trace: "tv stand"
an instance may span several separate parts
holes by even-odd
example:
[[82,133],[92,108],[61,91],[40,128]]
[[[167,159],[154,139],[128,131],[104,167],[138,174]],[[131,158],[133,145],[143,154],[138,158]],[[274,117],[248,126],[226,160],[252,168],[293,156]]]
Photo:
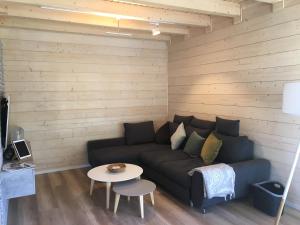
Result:
[[2,169],[0,172],[0,225],[6,225],[7,221],[8,209],[9,199],[25,196],[31,195],[35,194],[35,169],[32,163],[28,162],[29,163],[22,168],[21,163],[27,163],[25,162],[15,162],[15,168],[4,170],[3,169],[7,168],[9,162],[4,162]]

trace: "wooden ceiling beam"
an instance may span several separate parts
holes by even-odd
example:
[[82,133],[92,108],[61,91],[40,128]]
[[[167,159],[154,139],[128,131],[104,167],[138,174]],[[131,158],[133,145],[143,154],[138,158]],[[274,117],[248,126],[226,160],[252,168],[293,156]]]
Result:
[[212,15],[232,17],[240,16],[240,4],[233,2],[221,0],[112,0],[118,3],[118,1],[149,6],[153,6],[160,7],[168,9],[172,9],[185,11],[202,13]]
[[[105,27],[111,27],[117,29],[119,25],[120,30],[121,29],[138,30],[151,32],[154,27],[155,26],[141,21],[119,20],[113,19],[113,18],[97,16],[84,14],[67,12],[55,11],[34,6],[16,4],[6,3],[0,3],[0,13],[3,15],[17,17],[36,19],[40,19],[54,21],[91,25]],[[159,27],[161,33],[173,34],[188,35],[190,31],[185,27],[165,24],[161,24]]]
[[67,0],[42,0],[44,1],[36,0],[5,0],[6,2],[17,3],[29,4],[33,5],[54,7],[59,8],[63,8],[72,10],[85,11],[89,11],[105,13],[114,14],[136,18],[136,20],[159,23],[164,23],[181,24],[193,26],[198,26],[205,27],[210,26],[210,20],[209,16],[193,13],[183,12],[172,10],[167,10],[159,8],[141,6],[119,2],[108,1],[98,0],[77,0],[73,1]]
[[[17,28],[36,30],[53,31],[58,32],[75,33],[80,34],[84,34],[104,36],[114,36],[106,32],[115,32],[116,30],[112,28],[101,27],[85,25],[77,24],[69,24],[71,23],[53,21],[36,19],[14,17],[0,16],[0,27]],[[136,31],[121,30],[121,32],[127,33],[131,34],[130,38],[143,39],[157,40],[164,41],[170,41],[171,37],[167,35],[163,35],[153,36],[149,33]],[[115,35],[115,36],[119,37],[121,36]]]
[[278,2],[282,2],[282,0],[255,0],[258,2],[267,3],[274,4]]

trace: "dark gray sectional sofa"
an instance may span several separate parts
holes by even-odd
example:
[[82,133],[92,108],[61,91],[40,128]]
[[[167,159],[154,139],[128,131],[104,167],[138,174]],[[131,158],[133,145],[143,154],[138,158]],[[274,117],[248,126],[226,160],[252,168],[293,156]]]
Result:
[[[203,178],[201,173],[195,172],[193,176],[189,176],[188,173],[191,169],[205,165],[200,158],[191,157],[181,150],[171,150],[170,144],[158,144],[154,142],[142,144],[128,145],[125,137],[111,139],[88,141],[87,146],[89,163],[94,167],[106,164],[120,162],[137,164],[141,166],[144,170],[143,176],[147,177],[176,197],[186,203],[203,210],[226,200],[223,198],[204,199]],[[223,139],[223,146],[220,151],[220,157],[217,158],[216,163],[223,162],[232,166],[236,174],[235,199],[246,197],[249,193],[251,184],[263,181],[269,179],[270,173],[270,162],[264,159],[253,159],[253,143],[245,137],[235,138],[222,135],[219,134],[219,138]],[[243,151],[243,157],[240,157],[237,151]],[[233,157],[226,157],[229,153]]]

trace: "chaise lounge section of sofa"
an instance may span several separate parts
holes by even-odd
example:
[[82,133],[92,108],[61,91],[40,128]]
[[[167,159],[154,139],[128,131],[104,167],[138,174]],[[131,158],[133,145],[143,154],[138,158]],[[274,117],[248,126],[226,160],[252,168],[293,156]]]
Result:
[[[122,162],[140,165],[144,171],[143,176],[152,180],[168,192],[185,203],[190,204],[202,210],[225,201],[225,198],[218,198],[206,199],[204,196],[203,178],[201,173],[196,172],[191,176],[187,175],[189,171],[197,167],[205,166],[204,162],[199,158],[192,157],[181,150],[172,150],[170,144],[159,144],[152,142],[143,144],[127,145],[125,137],[90,141],[87,143],[88,159],[92,167],[100,166],[105,164]],[[235,199],[247,197],[250,191],[251,184],[263,181],[269,179],[270,173],[270,162],[264,159],[253,159],[253,142],[244,137],[236,138],[232,138],[219,135],[219,138],[223,138],[224,144],[220,152],[220,157],[217,158],[216,163],[223,162],[231,166],[234,170],[236,175],[235,186]],[[228,151],[234,154],[233,158],[227,157]],[[235,151],[243,152],[243,157],[240,157]]]

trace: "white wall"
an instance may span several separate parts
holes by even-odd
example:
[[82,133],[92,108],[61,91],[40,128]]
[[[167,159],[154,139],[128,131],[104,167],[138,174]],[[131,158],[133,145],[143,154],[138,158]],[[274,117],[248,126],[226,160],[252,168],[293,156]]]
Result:
[[[194,115],[201,118],[214,120],[216,115],[223,117],[241,120],[241,133],[247,135],[255,141],[255,156],[269,159],[272,163],[272,179],[278,180],[282,182],[286,181],[300,135],[300,118],[284,114],[281,110],[283,85],[288,82],[300,81],[300,4],[264,16],[255,18],[237,25],[228,27],[217,31],[196,37],[172,45],[169,51],[169,116],[172,117],[174,113],[190,115]],[[300,165],[299,163],[288,199],[290,204],[300,208]]]
[[158,121],[165,120],[167,113],[167,46],[165,42],[105,37],[77,34],[7,28],[0,27],[0,38],[3,44],[5,87],[6,91],[11,97],[11,115],[10,126],[18,125],[24,128],[26,137],[31,143],[35,162],[39,171],[73,167],[87,164],[86,142],[89,140],[122,136],[123,132],[122,123],[126,121],[138,121],[151,120]]

